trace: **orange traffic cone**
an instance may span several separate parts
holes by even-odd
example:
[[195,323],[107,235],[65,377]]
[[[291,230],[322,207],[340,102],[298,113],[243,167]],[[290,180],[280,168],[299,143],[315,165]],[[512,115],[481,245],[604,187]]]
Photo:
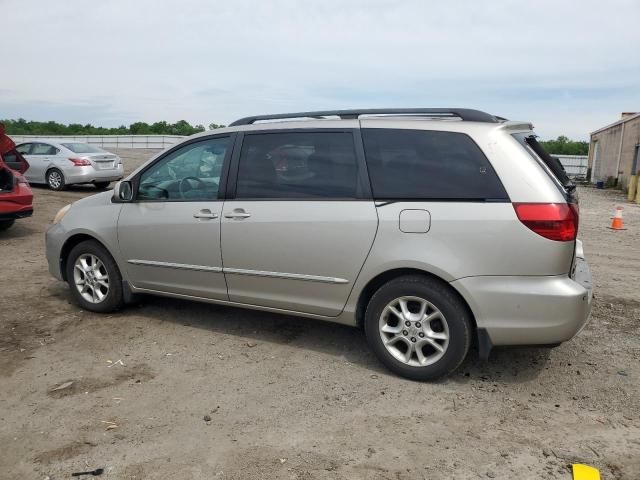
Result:
[[623,221],[622,214],[623,207],[619,206],[617,206],[615,210],[614,218],[613,216],[612,218],[612,222],[610,227],[609,228],[613,230],[626,230],[624,227]]

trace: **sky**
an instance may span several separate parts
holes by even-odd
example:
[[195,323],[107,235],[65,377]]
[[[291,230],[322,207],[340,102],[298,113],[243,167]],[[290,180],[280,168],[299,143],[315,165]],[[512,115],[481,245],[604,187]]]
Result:
[[472,107],[511,119],[531,121],[543,139],[564,135],[577,140],[587,140],[591,131],[617,120],[622,111],[640,111],[640,0],[538,0],[529,2],[505,0],[391,0],[240,0],[226,1],[204,0],[59,0],[0,0],[3,22],[0,32],[3,59],[0,80],[0,117],[113,126],[139,121],[186,120],[193,124],[227,123],[246,115],[327,109],[391,107]]

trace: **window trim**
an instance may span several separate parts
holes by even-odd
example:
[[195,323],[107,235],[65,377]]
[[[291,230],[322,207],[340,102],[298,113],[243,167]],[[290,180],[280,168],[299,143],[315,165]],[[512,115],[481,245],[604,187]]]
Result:
[[[290,129],[272,129],[254,130],[238,133],[229,172],[225,199],[231,200],[255,202],[260,201],[270,202],[275,201],[309,201],[313,202],[324,201],[372,201],[371,187],[366,162],[364,156],[364,150],[360,128],[292,128]],[[354,150],[358,172],[357,179],[362,190],[361,196],[356,198],[350,197],[285,197],[263,198],[237,198],[237,184],[241,150],[246,136],[269,134],[276,134],[278,133],[351,133],[353,138]]]
[[[418,202],[425,203],[429,202],[436,203],[448,202],[471,203],[512,203],[509,195],[497,171],[483,150],[473,138],[473,137],[464,132],[451,131],[447,130],[438,130],[407,128],[386,128],[366,127],[360,129],[364,131],[372,131],[379,130],[399,132],[435,132],[462,135],[467,137],[490,166],[504,193],[504,197],[481,198],[479,197],[433,197],[429,198],[403,197],[388,197],[384,196],[376,197],[373,193],[373,183],[371,180],[371,187],[372,197],[375,202],[384,202],[384,205],[399,202]],[[364,136],[362,136],[363,148],[364,146]]]
[[[192,203],[199,202],[219,202],[224,200],[224,193],[227,181],[229,163],[236,143],[237,132],[230,132],[226,133],[210,135],[194,138],[177,144],[171,147],[160,155],[155,159],[144,166],[130,181],[132,183],[133,197],[131,201],[126,203],[179,203],[188,202]],[[158,163],[162,161],[169,155],[182,148],[194,144],[219,138],[229,138],[229,144],[225,153],[218,191],[217,198],[209,199],[176,199],[172,200],[164,199],[142,199],[138,198],[140,181],[143,174]]]

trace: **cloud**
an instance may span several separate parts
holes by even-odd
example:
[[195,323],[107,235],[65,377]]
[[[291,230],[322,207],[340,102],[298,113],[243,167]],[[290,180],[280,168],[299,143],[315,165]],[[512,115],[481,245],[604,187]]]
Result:
[[543,136],[568,135],[583,139],[593,130],[616,119],[621,110],[640,110],[640,56],[633,53],[640,42],[640,3],[633,0],[512,2],[507,0],[442,2],[369,0],[353,1],[237,0],[233,2],[190,0],[171,2],[113,0],[88,4],[81,0],[68,0],[49,6],[37,0],[0,0],[12,19],[0,31],[0,41],[15,68],[3,76],[0,107],[11,104],[15,116],[116,125],[139,119],[147,121],[188,119],[191,123],[227,122],[248,114],[331,108],[398,106],[464,106],[483,109],[507,117],[534,121]]

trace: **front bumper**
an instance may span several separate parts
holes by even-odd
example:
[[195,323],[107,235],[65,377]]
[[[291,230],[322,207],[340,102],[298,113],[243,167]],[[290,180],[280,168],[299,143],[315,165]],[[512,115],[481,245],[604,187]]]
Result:
[[589,318],[592,304],[592,293],[591,274],[588,264],[584,258],[576,257],[573,276],[495,276],[469,277],[457,280],[451,283],[468,302],[474,314],[478,328],[484,330],[488,336],[492,345],[537,345],[556,344],[569,340],[584,328]]
[[62,247],[63,247],[65,239],[65,230],[59,222],[50,226],[46,232],[45,236],[46,250],[46,257],[47,259],[49,272],[58,280],[64,280],[61,268]]

